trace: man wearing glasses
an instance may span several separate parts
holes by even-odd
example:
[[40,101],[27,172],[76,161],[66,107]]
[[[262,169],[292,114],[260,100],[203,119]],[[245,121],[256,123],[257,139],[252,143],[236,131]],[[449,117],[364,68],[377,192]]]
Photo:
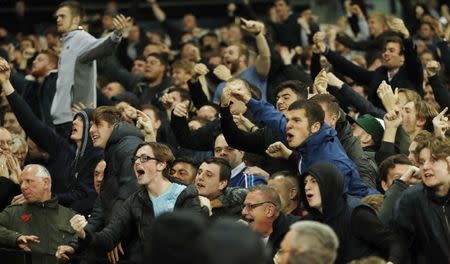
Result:
[[250,188],[243,205],[242,214],[242,218],[249,224],[250,228],[260,234],[268,247],[271,247],[271,257],[273,258],[280,247],[281,242],[288,231],[291,224],[301,219],[291,215],[286,215],[281,212],[281,202],[278,193],[273,189],[264,185],[259,185]]
[[[127,238],[131,238],[129,250],[129,260],[133,263],[148,263],[152,260],[151,255],[151,244],[150,240],[152,223],[156,217],[166,212],[171,212],[177,209],[188,209],[206,215],[206,208],[202,207],[196,188],[192,185],[186,186],[169,181],[170,164],[175,160],[172,152],[168,146],[157,142],[140,143],[131,159],[133,163],[135,177],[139,186],[138,190],[123,202],[122,206],[114,210],[112,218],[106,226],[100,231],[88,229],[86,220],[83,216],[78,215],[71,219],[71,224],[83,244],[92,246],[96,249],[110,251]],[[59,258],[68,259],[68,254],[74,254],[69,246],[60,246],[55,255]],[[116,254],[116,262],[118,259]]]

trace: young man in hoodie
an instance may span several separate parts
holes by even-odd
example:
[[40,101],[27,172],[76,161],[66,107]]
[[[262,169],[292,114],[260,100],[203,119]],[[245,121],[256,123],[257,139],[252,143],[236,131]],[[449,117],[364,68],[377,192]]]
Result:
[[[136,178],[134,175],[133,164],[131,159],[137,146],[142,143],[144,137],[140,131],[134,126],[123,121],[122,112],[114,107],[108,106],[104,106],[96,108],[92,115],[92,124],[89,131],[94,146],[104,150],[106,166],[104,173],[104,178],[100,192],[96,201],[91,215],[85,228],[89,232],[95,232],[100,230],[105,226],[109,224],[114,214],[127,198],[137,190]],[[76,236],[70,242],[67,250],[72,253],[76,251],[82,251],[85,244],[81,243]],[[134,242],[124,241],[122,246],[127,253]],[[96,256],[100,253],[96,251]]]
[[312,220],[323,222],[331,227],[336,233],[340,242],[336,264],[344,263],[367,256],[375,255],[379,255],[395,263],[404,263],[399,261],[403,250],[402,245],[396,236],[380,222],[376,214],[374,209],[367,205],[362,204],[359,199],[345,194],[343,190],[344,180],[339,170],[333,164],[322,162],[318,162],[311,166],[300,178],[300,187],[304,190],[301,194],[301,198],[309,214],[308,218]]

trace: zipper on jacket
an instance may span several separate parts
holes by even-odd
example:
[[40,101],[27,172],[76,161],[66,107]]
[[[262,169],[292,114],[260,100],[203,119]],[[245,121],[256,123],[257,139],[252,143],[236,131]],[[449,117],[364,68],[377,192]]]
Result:
[[450,236],[450,226],[448,218],[446,214],[446,212],[445,208],[449,201],[448,199],[446,202],[446,203],[443,204],[442,207],[444,215],[444,217],[446,224],[448,233]]

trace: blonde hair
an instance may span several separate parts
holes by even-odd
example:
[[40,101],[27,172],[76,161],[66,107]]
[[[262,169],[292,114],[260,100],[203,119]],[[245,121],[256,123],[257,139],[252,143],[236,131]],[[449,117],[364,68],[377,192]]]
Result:
[[28,145],[25,139],[20,136],[17,134],[10,134],[12,135],[12,139],[11,152],[14,153],[18,152],[21,148],[22,147],[24,148],[26,153],[28,152]]

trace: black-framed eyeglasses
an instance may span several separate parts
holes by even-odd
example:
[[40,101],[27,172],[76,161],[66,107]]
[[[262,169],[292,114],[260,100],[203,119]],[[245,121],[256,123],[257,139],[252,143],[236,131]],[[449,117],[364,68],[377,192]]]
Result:
[[273,202],[269,201],[265,201],[263,202],[252,204],[243,204],[243,207],[248,210],[252,210],[266,203],[269,203],[275,206],[275,204]]
[[131,158],[132,163],[134,163],[138,160],[142,163],[144,163],[150,160],[154,160],[159,161],[157,158],[146,155],[147,154],[143,154],[140,156],[135,156]]

